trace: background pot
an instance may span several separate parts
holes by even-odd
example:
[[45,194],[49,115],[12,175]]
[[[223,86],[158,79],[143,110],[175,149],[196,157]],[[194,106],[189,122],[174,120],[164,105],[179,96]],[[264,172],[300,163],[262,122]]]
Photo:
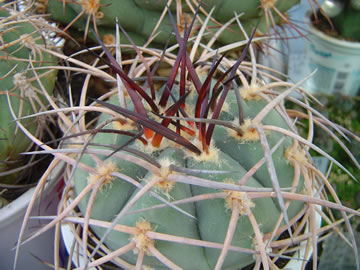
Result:
[[[33,195],[35,186],[23,194],[18,198],[4,207],[0,209],[0,269],[3,270],[9,270],[13,269],[14,258],[15,252],[14,248],[18,238],[24,215],[30,200]],[[36,257],[44,261],[53,263],[54,237],[54,230],[50,230],[21,247],[16,269],[27,269],[48,270],[49,267],[39,261]],[[38,199],[30,216],[37,216],[56,215],[57,205],[59,200],[58,191],[59,185],[57,180],[61,177],[62,170],[60,165],[55,171],[45,188],[42,197]],[[29,221],[24,235],[27,235],[39,229],[46,221],[33,219]]]
[[307,81],[307,89],[313,93],[325,93],[327,94],[340,93],[344,95],[356,96],[359,92],[360,88],[360,43],[341,40],[331,37],[316,29],[311,23],[309,14],[308,13],[307,20],[309,33],[308,37],[309,41],[306,46],[306,62],[307,74],[308,74],[317,68],[317,71],[315,75]]

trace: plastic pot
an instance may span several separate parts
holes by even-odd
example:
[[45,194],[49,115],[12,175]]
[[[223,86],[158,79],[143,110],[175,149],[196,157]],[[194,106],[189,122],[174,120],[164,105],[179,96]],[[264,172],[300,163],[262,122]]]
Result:
[[[0,209],[0,270],[13,270],[15,247],[23,220],[24,215],[31,199],[34,193],[35,187],[29,190],[13,201],[4,207]],[[54,238],[54,230],[50,230],[26,244],[21,246],[16,269],[27,269],[48,270],[49,266],[45,266],[44,262],[53,262]],[[52,175],[45,187],[41,197],[37,199],[35,206],[31,213],[31,216],[41,216],[56,215],[57,206],[59,199],[58,193],[59,181],[57,181],[62,174],[61,166],[58,166]],[[30,219],[25,232],[25,236],[39,229],[46,221]]]
[[360,93],[360,43],[347,41],[334,38],[327,35],[315,28],[310,21],[310,13],[306,18],[309,34],[308,36],[309,40],[306,46],[306,64],[307,74],[308,74],[317,68],[317,71],[315,75],[307,81],[306,85],[308,90],[312,93],[325,93],[327,94],[340,93],[344,95],[355,96]]

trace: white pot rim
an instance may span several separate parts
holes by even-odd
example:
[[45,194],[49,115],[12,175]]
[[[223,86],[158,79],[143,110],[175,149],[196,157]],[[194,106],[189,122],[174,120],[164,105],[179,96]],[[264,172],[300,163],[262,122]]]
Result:
[[19,197],[2,208],[0,210],[0,224],[2,224],[1,228],[2,227],[5,226],[9,223],[11,223],[12,217],[17,216],[21,213],[23,213],[23,209],[28,205],[29,201],[34,193],[35,187],[34,187],[28,190]]
[[313,25],[310,19],[310,17],[312,13],[312,11],[306,12],[305,21],[308,26],[308,29],[309,33],[314,35],[320,38],[336,45],[344,48],[356,50],[360,50],[360,42],[357,42],[339,39],[330,36],[319,30],[315,27]]
[[[4,227],[13,222],[19,215],[23,215],[26,208],[27,208],[36,188],[37,187],[33,187],[28,190],[16,199],[0,209],[0,229]],[[61,163],[56,166],[53,173],[50,176],[50,180],[46,182],[44,189],[41,195],[44,197],[55,187],[57,180],[62,173],[62,168],[65,164]]]

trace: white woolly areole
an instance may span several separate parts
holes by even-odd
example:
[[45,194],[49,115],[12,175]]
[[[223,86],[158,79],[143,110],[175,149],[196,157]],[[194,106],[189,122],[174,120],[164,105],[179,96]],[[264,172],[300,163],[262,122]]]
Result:
[[260,0],[261,4],[261,7],[264,9],[269,9],[273,8],[276,4],[278,0]]
[[26,76],[25,77],[24,73],[15,73],[13,77],[13,83],[18,89],[24,93],[25,97],[32,98],[34,98],[34,100],[37,96],[36,92],[35,92]]
[[226,191],[224,192],[228,195],[225,198],[225,208],[228,209],[233,209],[233,204],[236,203],[238,208],[239,214],[241,215],[245,215],[249,214],[251,208],[255,207],[255,203],[248,198],[246,192],[234,191]]
[[[215,145],[214,141],[211,141],[209,146],[208,147],[208,153],[207,153],[204,151],[202,151],[200,155],[198,155],[195,153],[189,150],[187,150],[185,151],[185,155],[192,158],[198,162],[202,162],[207,161],[205,162],[219,163],[219,150]],[[199,149],[202,149],[203,147],[201,142],[199,141],[198,136],[195,137],[197,138],[190,142]]]
[[35,45],[36,47],[36,43],[32,36],[29,34],[23,34],[19,36],[19,39],[22,44],[26,47],[30,49],[34,48]]
[[154,152],[159,151],[171,146],[172,145],[171,141],[166,138],[163,138],[159,147],[156,147],[152,145],[152,138],[151,138],[147,140],[147,144],[146,145],[141,142],[142,141],[137,140],[136,139],[135,144],[139,151],[149,154],[153,154]]
[[303,148],[299,147],[289,146],[285,151],[285,157],[289,162],[291,164],[297,163],[302,165],[306,165],[309,164],[309,161],[306,155],[306,150]]
[[154,186],[155,188],[168,197],[170,197],[169,193],[170,193],[174,186],[175,186],[176,182],[168,180],[168,175],[176,173],[177,172],[173,172],[170,168],[171,165],[176,165],[176,162],[167,157],[160,160],[159,163],[161,166],[159,172],[160,173],[154,174],[154,173],[148,178],[144,180],[148,182],[149,182],[155,179],[159,180]]
[[[241,142],[242,143],[259,141],[260,137],[258,133],[253,124],[251,119],[245,119],[243,124],[239,127],[242,132],[242,134],[232,129],[227,129],[228,133],[229,136]],[[236,118],[233,122],[234,125],[238,125],[239,121]]]
[[113,45],[115,45],[116,41],[116,39],[114,35],[112,34],[105,34],[103,37],[103,43],[108,46]]
[[138,231],[130,240],[136,244],[136,248],[133,249],[134,254],[138,254],[139,251],[143,251],[147,254],[145,255],[151,256],[151,254],[148,249],[149,246],[154,246],[154,240],[146,236],[147,231],[152,231],[152,227],[150,223],[143,219],[141,220],[136,222],[136,227]]
[[13,77],[13,84],[19,88],[23,90],[25,90],[30,87],[30,85],[27,78],[26,77],[23,73],[15,73]]
[[104,179],[103,180],[102,188],[105,185],[110,184],[114,178],[111,174],[117,171],[118,171],[118,169],[113,161],[108,161],[97,167],[96,168],[96,172],[94,173],[89,174],[88,179],[87,177],[88,184],[96,184],[100,179]]
[[245,101],[252,100],[259,100],[262,98],[257,94],[261,89],[261,87],[260,86],[255,84],[256,85],[251,85],[248,87],[244,87],[244,86],[239,88],[239,91],[241,96]]
[[95,14],[98,10],[100,7],[100,0],[82,0],[84,1],[79,1],[79,3],[82,7],[86,14]]

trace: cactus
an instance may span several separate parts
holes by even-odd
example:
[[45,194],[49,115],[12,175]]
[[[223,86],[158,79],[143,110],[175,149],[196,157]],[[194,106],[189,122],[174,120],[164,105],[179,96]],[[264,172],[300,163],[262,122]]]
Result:
[[[308,150],[314,150],[328,158],[345,170],[340,164],[311,142],[311,131],[306,139],[300,136],[283,103],[287,99],[301,105],[307,114],[291,110],[291,116],[308,117],[311,126],[315,123],[340,131],[338,127],[310,107],[305,90],[300,87],[301,83],[293,84],[277,80],[256,64],[251,43],[255,30],[246,40],[242,55],[236,60],[219,55],[206,43],[200,48],[198,43],[187,44],[194,22],[193,20],[182,38],[169,14],[178,44],[178,52],[133,47],[138,54],[137,58],[118,63],[104,44],[98,39],[108,59],[99,58],[108,64],[112,75],[100,68],[84,64],[70,57],[62,56],[66,60],[79,66],[79,70],[87,73],[79,106],[63,109],[72,115],[63,119],[64,147],[57,150],[45,145],[40,147],[67,163],[63,201],[58,214],[52,221],[28,238],[24,244],[63,220],[81,228],[81,240],[77,242],[88,252],[84,257],[86,266],[90,268],[109,262],[124,269],[239,269],[253,263],[257,269],[262,264],[264,269],[277,268],[274,264],[280,257],[289,258],[288,253],[302,241],[307,239],[306,253],[314,252],[314,264],[316,268],[316,213],[320,213],[328,225],[323,231],[331,230],[335,225],[334,217],[319,206],[340,210],[351,233],[347,212],[359,216],[359,212],[342,206],[325,177],[313,163]],[[88,79],[95,76],[114,81],[117,77],[116,88],[88,106],[84,104]],[[96,123],[86,123],[84,115],[89,111],[101,112]],[[167,77],[155,76],[164,72],[157,69],[162,61],[172,67]],[[335,198],[336,203],[328,202],[324,184]],[[294,99],[289,95],[295,91],[303,97],[304,101]],[[276,81],[266,84],[261,76],[272,77]],[[252,62],[243,61],[249,49]],[[130,61],[129,75],[123,70]],[[357,257],[357,247],[352,240],[354,252]],[[194,63],[194,56],[200,54],[198,61]],[[360,167],[354,159],[355,166]]]
[[[16,118],[24,117],[46,109],[47,104],[46,94],[51,94],[53,90],[57,72],[56,71],[40,70],[35,71],[34,68],[42,68],[52,65],[56,62],[55,57],[47,53],[40,52],[39,46],[51,46],[45,40],[40,31],[46,26],[46,22],[35,17],[27,14],[27,10],[20,12],[12,9],[10,5],[2,4],[0,8],[1,34],[0,57],[1,57],[0,68],[0,137],[0,182],[8,184],[14,183],[19,180],[19,173],[25,170],[23,168],[15,169],[24,165],[24,157],[18,154],[29,150],[33,142],[18,128],[10,109],[11,106]],[[26,126],[31,134],[41,137],[42,132],[41,127],[45,125],[45,117],[37,117],[39,118],[25,119],[21,120],[21,123]],[[38,77],[41,85],[37,80]]]
[[[117,18],[119,22],[126,30],[131,35],[133,40],[139,45],[143,45],[145,40],[154,37],[153,42],[165,44],[168,40],[172,31],[170,20],[166,13],[164,17],[160,19],[165,7],[165,4],[169,4],[171,1],[159,0],[148,1],[140,0],[135,1],[131,0],[111,1],[113,0],[89,0],[67,1],[52,0],[44,1],[36,0],[39,12],[50,14],[50,19],[61,24],[66,25],[65,30],[71,27],[84,33],[84,40],[86,40],[90,27],[94,28],[98,35],[103,36],[105,33],[110,34],[114,34],[115,19]],[[252,0],[243,1],[233,0],[225,0],[219,1],[206,0],[202,1],[203,13],[199,18],[199,24],[203,20],[205,15],[215,6],[215,9],[212,15],[212,19],[208,25],[208,30],[214,34],[221,26],[234,18],[234,11],[238,14],[243,13],[241,20],[244,27],[249,33],[254,26],[258,24],[257,31],[257,35],[264,35],[268,33],[269,28],[277,24],[290,23],[284,13],[291,7],[299,3],[299,0],[260,0],[256,1]],[[222,34],[217,38],[217,42],[225,44],[243,40],[244,37],[237,25],[230,24]],[[196,6],[189,6],[190,1],[172,1],[170,8],[176,14],[176,7],[182,6],[182,9],[177,9],[178,17],[178,27],[184,27],[184,23],[186,14],[191,14],[195,10]],[[170,40],[173,44],[176,40],[173,36]],[[162,22],[157,28],[156,26],[159,20]],[[122,42],[127,42],[127,38],[123,38]],[[156,29],[156,35],[154,36],[154,29]]]

